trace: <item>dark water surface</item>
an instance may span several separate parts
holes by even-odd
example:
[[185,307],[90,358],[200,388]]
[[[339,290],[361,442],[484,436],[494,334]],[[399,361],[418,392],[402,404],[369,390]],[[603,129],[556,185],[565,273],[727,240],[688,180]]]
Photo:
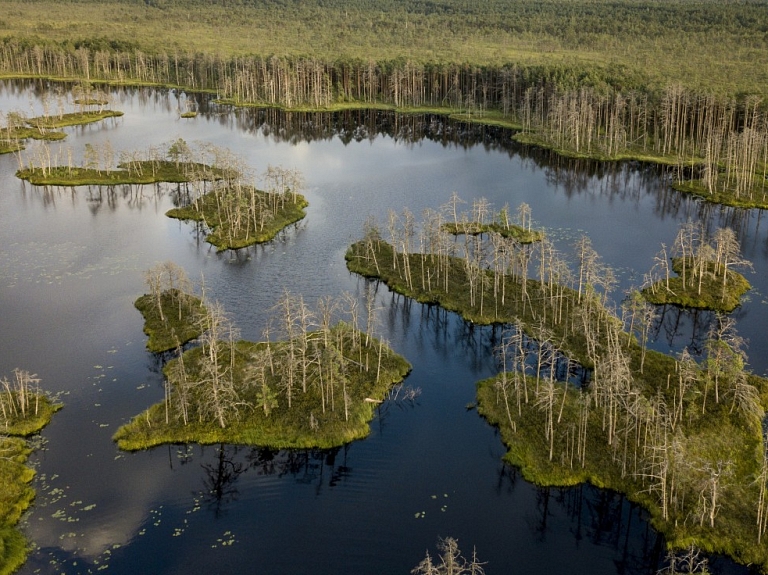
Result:
[[[488,573],[655,573],[664,554],[663,542],[643,520],[643,513],[618,495],[587,487],[541,490],[530,485],[500,461],[505,451],[496,433],[471,409],[476,381],[496,371],[490,351],[499,331],[469,326],[455,316],[407,302],[378,288],[379,332],[414,365],[406,383],[423,391],[416,401],[383,403],[369,438],[333,451],[280,452],[240,446],[168,446],[137,454],[120,453],[110,439],[119,426],[163,396],[159,360],[146,351],[141,318],[132,303],[144,290],[142,271],[163,260],[174,260],[195,280],[204,277],[208,297],[221,301],[247,339],[259,339],[269,311],[286,288],[310,300],[347,291],[360,296],[372,286],[345,271],[343,254],[371,213],[383,222],[389,210],[439,208],[455,190],[466,201],[484,195],[496,208],[528,202],[537,225],[545,228],[564,253],[583,232],[619,277],[620,290],[641,282],[662,242],[671,246],[680,223],[690,219],[737,228],[745,257],[754,263],[753,292],[736,314],[740,334],[749,340],[750,365],[758,374],[768,370],[768,343],[765,338],[768,238],[761,213],[708,207],[669,191],[664,177],[657,169],[632,165],[604,166],[549,159],[546,154],[515,149],[505,131],[468,127],[431,118],[361,113],[338,115],[286,115],[268,111],[220,109],[201,100],[197,119],[179,120],[184,95],[140,89],[114,92],[115,105],[126,114],[115,121],[67,129],[68,138],[50,149],[70,147],[77,162],[86,143],[110,142],[116,153],[163,145],[177,138],[229,148],[259,172],[270,164],[299,169],[305,174],[309,204],[307,220],[267,246],[219,254],[199,239],[190,225],[163,216],[172,205],[170,190],[125,189],[112,196],[93,190],[43,190],[17,180],[18,157],[0,155],[0,377],[19,367],[39,374],[44,388],[60,395],[65,407],[42,434],[44,445],[34,456],[38,497],[23,529],[38,547],[21,573],[291,573],[408,574],[440,537],[454,536],[467,556],[474,546]],[[696,343],[706,331],[707,315],[669,312],[658,326],[655,347],[669,352]],[[55,87],[0,83],[0,111],[34,114],[56,107]],[[720,562],[718,573],[738,571],[730,562]]]

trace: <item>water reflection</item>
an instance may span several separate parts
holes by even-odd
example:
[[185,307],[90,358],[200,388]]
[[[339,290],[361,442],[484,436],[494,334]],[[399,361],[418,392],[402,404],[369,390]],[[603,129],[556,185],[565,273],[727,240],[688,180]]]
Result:
[[[608,264],[624,271],[622,289],[650,267],[661,242],[670,243],[680,222],[700,218],[711,228],[728,224],[737,229],[746,257],[756,261],[755,283],[767,294],[768,235],[759,212],[712,207],[669,190],[665,171],[632,163],[610,164],[559,159],[544,151],[518,147],[507,132],[429,116],[400,116],[388,113],[287,114],[274,110],[233,110],[210,102],[209,96],[130,87],[113,92],[116,107],[127,109],[124,121],[105,131],[129,149],[168,141],[169,135],[217,142],[247,156],[250,162],[286,161],[308,173],[311,201],[307,223],[271,244],[219,255],[202,241],[199,228],[165,218],[163,211],[186,200],[180,188],[45,189],[17,183],[14,158],[0,158],[2,236],[0,301],[5,329],[14,334],[0,356],[3,369],[29,365],[69,396],[49,431],[50,451],[39,455],[39,484],[50,480],[50,488],[41,490],[26,532],[43,546],[22,573],[89,572],[108,564],[111,573],[176,573],[233,571],[256,561],[266,573],[297,573],[317,564],[317,573],[360,572],[408,573],[440,534],[459,537],[467,550],[475,543],[490,572],[582,572],[655,573],[660,542],[640,513],[618,495],[583,486],[569,490],[537,490],[500,462],[504,452],[498,434],[466,406],[474,400],[474,382],[498,371],[493,350],[502,339],[502,327],[477,327],[438,307],[420,305],[347,273],[342,255],[370,213],[382,219],[388,210],[438,208],[455,188],[464,197],[486,196],[495,205],[529,203],[537,220],[564,249],[581,233],[588,233]],[[415,365],[407,384],[424,391],[415,402],[388,401],[379,408],[370,438],[335,450],[279,451],[238,446],[174,446],[133,454],[117,453],[110,438],[117,427],[162,397],[161,359],[149,359],[133,302],[143,288],[141,271],[166,258],[179,262],[195,279],[205,273],[207,288],[234,316],[249,339],[259,338],[266,313],[284,287],[302,292],[307,301],[352,290],[363,302],[371,289],[382,312],[376,330]],[[657,323],[658,345],[666,351],[699,346],[709,320],[704,313],[693,318],[670,307]],[[766,365],[763,311],[756,297],[737,313],[741,333],[752,340],[758,361]],[[42,83],[0,84],[0,100],[13,108],[41,107]],[[101,138],[101,129],[70,132],[73,147]],[[189,122],[177,119],[192,99],[201,116]],[[113,368],[114,377],[91,379],[95,367]],[[72,524],[52,515],[75,507]],[[551,366],[564,378],[570,367],[556,360]]]

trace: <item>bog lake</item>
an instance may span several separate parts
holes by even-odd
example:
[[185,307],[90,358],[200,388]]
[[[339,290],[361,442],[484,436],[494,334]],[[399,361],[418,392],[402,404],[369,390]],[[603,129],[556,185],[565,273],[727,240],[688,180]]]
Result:
[[[466,556],[475,549],[488,574],[585,573],[598,574],[655,573],[665,554],[663,539],[645,522],[643,512],[618,494],[593,488],[542,489],[529,484],[501,460],[505,450],[497,434],[474,410],[475,382],[498,371],[492,352],[500,329],[470,325],[454,314],[410,302],[347,272],[343,255],[371,215],[383,224],[389,211],[437,209],[455,192],[467,202],[485,196],[495,209],[529,203],[534,220],[566,255],[583,233],[617,276],[616,305],[625,290],[642,282],[663,242],[670,247],[682,222],[700,221],[709,229],[732,226],[754,271],[745,274],[754,287],[734,314],[739,335],[748,340],[749,367],[759,375],[767,372],[768,225],[761,211],[718,207],[673,192],[662,169],[632,163],[602,164],[564,159],[514,145],[507,130],[458,123],[439,117],[363,111],[307,114],[216,106],[208,97],[147,88],[112,90],[112,108],[125,112],[121,118],[66,129],[68,139],[48,145],[70,149],[77,164],[86,145],[109,142],[116,153],[164,146],[180,137],[190,144],[207,143],[231,150],[258,172],[272,165],[300,169],[306,179],[307,217],[266,245],[217,253],[191,225],[164,216],[173,205],[173,186],[127,187],[113,190],[34,187],[16,178],[17,154],[0,155],[0,377],[17,367],[37,374],[64,405],[41,435],[35,455],[37,500],[21,527],[37,548],[19,573],[224,573],[407,574],[442,537],[453,536]],[[146,351],[141,316],[132,303],[145,291],[143,271],[167,259],[179,264],[195,282],[204,279],[207,298],[221,301],[246,339],[260,340],[269,312],[286,289],[309,302],[347,292],[363,300],[365,290],[377,289],[378,333],[414,366],[405,384],[422,391],[414,401],[389,400],[379,407],[368,438],[334,450],[279,451],[247,446],[165,446],[138,453],[120,452],[110,438],[121,424],[163,398],[162,359]],[[653,348],[670,353],[700,348],[712,314],[684,313],[670,307],[655,325]],[[0,82],[0,111],[38,115],[68,93],[66,86],[41,82]],[[714,559],[716,573],[744,573],[747,569]],[[179,118],[191,99],[200,113],[194,119]],[[41,145],[30,141],[23,157]]]

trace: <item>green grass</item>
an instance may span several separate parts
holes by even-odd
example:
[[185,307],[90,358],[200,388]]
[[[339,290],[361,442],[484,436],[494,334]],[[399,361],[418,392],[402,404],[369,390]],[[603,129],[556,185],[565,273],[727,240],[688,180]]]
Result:
[[0,155],[10,153],[14,153],[24,149],[24,145],[18,141],[0,140]]
[[679,192],[696,196],[707,202],[722,205],[748,209],[768,209],[768,182],[761,172],[754,175],[754,182],[751,189],[737,193],[734,189],[721,184],[715,190],[710,191],[701,180],[675,182],[672,187]]
[[63,114],[59,116],[53,115],[37,117],[25,120],[30,127],[38,129],[54,129],[71,126],[79,125],[83,125],[100,121],[112,117],[118,117],[123,116],[123,112],[111,110],[105,110],[101,111],[89,111],[69,113]]
[[27,542],[22,533],[16,529],[10,528],[0,528],[0,575],[10,575],[19,569],[25,562],[29,551]]
[[511,62],[529,66],[559,65],[586,83],[596,76],[599,68],[622,78],[629,87],[636,87],[638,76],[646,84],[663,85],[674,82],[723,93],[766,92],[766,67],[756,64],[768,60],[764,26],[767,9],[765,3],[724,4],[711,0],[692,4],[685,2],[582,0],[519,1],[493,0],[480,5],[453,0],[412,2],[407,5],[391,0],[375,3],[351,0],[288,2],[279,5],[244,2],[157,1],[149,3],[117,1],[62,3],[50,0],[24,2],[3,0],[0,35],[72,43],[103,50],[139,48],[148,54],[160,51],[244,56],[249,54],[307,56],[324,59],[355,58],[378,61],[408,58],[418,62],[467,62],[480,66]]
[[[505,300],[503,304],[493,297],[493,281],[491,271],[485,270],[485,284],[484,295],[481,299],[478,288],[474,305],[470,304],[469,288],[463,260],[449,256],[448,286],[447,290],[443,280],[427,280],[428,273],[422,274],[421,254],[408,255],[413,278],[410,287],[393,263],[393,250],[388,243],[381,241],[377,244],[376,262],[370,259],[364,243],[358,242],[351,245],[345,255],[348,269],[352,272],[370,278],[380,279],[392,290],[424,304],[435,304],[459,314],[466,320],[479,325],[520,322],[528,335],[533,335],[534,328],[549,311],[543,306],[546,298],[541,296],[542,284],[537,280],[528,278],[526,290],[528,295],[524,301],[521,283],[509,276],[505,277]],[[591,362],[588,358],[584,338],[568,319],[551,324],[555,340],[561,342],[562,351],[583,365],[589,366]],[[564,287],[562,294],[563,310],[573,310],[576,306],[577,292]],[[402,253],[397,256],[402,262]]]
[[13,153],[25,149],[24,140],[30,139],[50,141],[58,141],[66,138],[66,134],[62,132],[50,130],[42,130],[35,128],[22,127],[11,129],[7,128],[0,130],[0,154]]
[[[318,373],[314,365],[310,367],[311,384],[305,393],[298,382],[290,406],[280,387],[284,382],[284,375],[267,373],[266,385],[273,400],[266,412],[259,395],[265,388],[260,384],[246,384],[252,372],[254,354],[264,350],[266,344],[241,341],[236,343],[234,368],[231,373],[236,386],[241,392],[239,398],[240,408],[224,428],[210,419],[195,415],[185,425],[171,405],[170,421],[166,423],[165,403],[155,405],[118,430],[113,438],[122,450],[139,450],[166,443],[231,443],[283,448],[335,447],[367,436],[377,402],[383,400],[391,386],[403,380],[411,368],[406,360],[384,345],[380,372],[378,368],[379,342],[372,338],[368,347],[354,347],[350,339],[350,328],[340,323],[330,331],[332,340],[344,339],[344,368],[346,390],[348,397],[348,419],[345,413],[341,380],[337,381],[333,400],[326,396],[324,408],[319,387]],[[203,350],[198,347],[183,353],[186,381],[198,381]],[[164,371],[173,390],[179,386],[179,359],[169,362]],[[272,342],[276,363],[287,354],[287,345]],[[195,393],[211,394],[207,387],[195,387]]]
[[530,244],[539,241],[543,238],[543,232],[536,230],[529,230],[514,224],[505,225],[497,222],[482,225],[476,222],[460,222],[458,223],[446,223],[441,226],[443,230],[453,235],[476,235],[493,232],[507,238],[514,238],[521,244]]
[[4,574],[13,572],[25,562],[28,552],[28,545],[22,533],[15,528],[22,514],[32,503],[35,494],[30,484],[34,476],[34,470],[24,465],[31,451],[23,439],[12,437],[0,437],[0,451],[2,455],[0,459],[0,573]]
[[68,186],[83,186],[88,185],[107,186],[137,184],[136,185],[164,182],[175,183],[184,183],[200,180],[215,180],[223,177],[223,170],[202,164],[190,162],[154,161],[136,161],[120,165],[121,169],[116,170],[60,166],[45,168],[36,167],[21,169],[16,172],[17,177],[26,180],[35,185]]
[[167,290],[161,293],[161,304],[163,311],[163,318],[159,312],[155,298],[148,294],[142,296],[135,301],[134,305],[142,314],[145,320],[144,333],[148,335],[147,346],[150,352],[159,353],[175,349],[179,346],[199,337],[203,331],[203,321],[206,316],[206,309],[201,300],[188,294],[184,294],[176,290]]
[[[212,244],[220,251],[228,249],[238,249],[273,240],[281,230],[305,217],[308,203],[302,194],[288,194],[277,210],[270,214],[262,226],[256,223],[250,210],[250,188],[245,194],[236,194],[230,191],[215,191],[209,192],[188,206],[169,210],[165,215],[177,219],[204,222],[210,231],[206,237],[206,241]],[[263,201],[263,205],[271,205],[274,199],[273,194],[259,190],[254,190],[254,194]],[[235,227],[239,220],[241,227]]]
[[[31,450],[24,438],[39,432],[50,420],[52,416],[61,406],[53,403],[45,396],[41,395],[37,397],[37,413],[32,413],[26,418],[17,417],[4,420],[0,428],[3,435],[0,435],[0,575],[11,574],[25,562],[29,548],[23,534],[15,528],[22,515],[33,502],[35,494],[30,484],[35,474],[33,469],[25,465]],[[31,404],[35,405],[36,401],[33,397]]]
[[[511,408],[513,427],[496,383],[501,375],[478,382],[478,411],[493,425],[499,428],[502,439],[508,450],[503,459],[519,468],[526,480],[542,486],[570,486],[588,482],[598,487],[619,491],[648,510],[652,525],[663,534],[671,548],[684,549],[692,544],[708,553],[728,555],[741,563],[754,565],[768,572],[768,547],[757,543],[755,520],[757,489],[754,480],[760,469],[762,442],[760,427],[730,412],[727,406],[711,404],[706,413],[702,413],[700,405],[689,409],[675,436],[679,446],[675,480],[679,485],[679,498],[688,505],[680,510],[673,509],[668,519],[663,518],[658,498],[648,490],[648,484],[641,480],[631,461],[624,465],[622,459],[623,441],[610,446],[605,437],[603,412],[593,406],[588,417],[586,457],[583,464],[572,454],[574,435],[588,392],[571,387],[564,395],[565,384],[557,383],[556,419],[562,404],[562,420],[555,425],[554,458],[549,460],[550,445],[545,436],[546,413],[531,403],[522,403],[519,413],[514,399]],[[702,526],[694,517],[699,476],[685,465],[720,460],[732,462],[731,477],[724,482],[720,509],[712,529],[706,520]],[[636,369],[638,362],[635,349],[632,387],[641,389],[646,401],[667,393],[666,382],[677,377],[674,359],[649,350],[643,375]],[[528,385],[532,390],[535,385],[534,378],[528,377]]]
[[[730,313],[740,305],[742,296],[752,288],[746,277],[732,270],[728,271],[727,280],[724,286],[722,277],[716,277],[713,273],[715,263],[712,263],[702,277],[700,290],[698,277],[694,278],[688,277],[685,283],[680,275],[669,278],[668,287],[666,279],[660,280],[650,286],[643,289],[642,293],[646,300],[655,305],[669,304],[686,308],[711,310],[724,313]],[[672,268],[675,273],[682,274],[681,258],[674,258]]]
[[6,128],[0,129],[0,154],[12,153],[24,149],[23,141],[29,139],[52,141],[62,140],[66,138],[66,133],[58,131],[56,129],[69,126],[80,125],[96,122],[111,117],[123,116],[123,112],[107,110],[99,112],[95,111],[64,114],[60,116],[41,116],[25,120],[27,127]]
[[[681,166],[681,157],[676,155],[656,153],[650,150],[635,146],[612,155],[608,155],[597,149],[592,152],[577,152],[568,148],[559,147],[541,135],[534,132],[525,132],[521,131],[511,137],[519,143],[549,150],[563,157],[575,159],[583,159],[607,162],[634,161],[657,164],[664,166]],[[682,165],[691,166],[697,164],[697,159],[687,159]]]
[[[548,384],[531,376],[523,377],[526,384],[514,389],[514,374],[506,374],[507,401],[497,383],[502,375],[478,383],[478,411],[498,428],[509,451],[504,459],[521,468],[524,478],[537,484],[565,486],[588,482],[600,487],[620,491],[649,510],[653,525],[665,534],[671,547],[686,548],[693,542],[706,552],[726,554],[743,563],[753,563],[768,571],[768,549],[757,544],[756,515],[757,488],[754,481],[762,460],[762,439],[760,419],[754,412],[740,411],[734,402],[735,388],[725,391],[729,375],[722,375],[720,402],[715,404],[712,377],[696,367],[696,383],[686,390],[682,406],[677,391],[682,369],[673,357],[647,350],[645,357],[633,337],[617,328],[609,342],[607,325],[618,323],[592,294],[583,295],[580,305],[573,290],[563,289],[564,319],[558,320],[539,282],[527,279],[530,304],[522,305],[521,281],[507,278],[506,305],[497,305],[492,294],[493,279],[489,272],[485,311],[470,301],[467,273],[462,262],[448,256],[448,290],[431,269],[431,286],[425,284],[420,253],[407,255],[412,278],[410,286],[404,276],[406,256],[399,254],[396,270],[391,246],[372,235],[368,242],[353,243],[346,255],[348,268],[355,273],[383,280],[392,290],[425,303],[434,303],[456,312],[472,323],[520,323],[528,335],[535,337],[542,324],[559,350],[587,366],[587,342],[578,319],[583,311],[600,318],[591,381],[585,391],[554,382],[554,407],[552,443],[546,435],[546,415],[536,389]],[[676,439],[678,498],[668,520],[663,518],[660,502],[641,477],[648,452],[641,445],[666,413],[676,414],[671,434]],[[731,461],[732,478],[724,482],[715,528],[699,524],[696,505],[705,467],[719,461]],[[608,349],[618,341],[627,363],[616,392],[609,389],[612,365]],[[768,406],[768,380],[745,374],[760,403],[748,405],[763,414]],[[586,456],[580,458],[575,447],[578,441],[582,408],[589,405],[585,428]],[[622,419],[616,427],[617,438],[609,443],[606,432],[607,414]],[[648,418],[639,427],[626,415],[632,409]],[[434,261],[429,254],[423,259],[426,270]],[[613,397],[612,410],[606,408],[606,397]]]
[[26,417],[15,417],[11,416],[4,418],[0,424],[0,433],[18,437],[27,437],[39,432],[49,423],[54,413],[60,409],[62,405],[53,403],[49,398],[44,395],[40,395],[31,401],[34,412],[28,413]]

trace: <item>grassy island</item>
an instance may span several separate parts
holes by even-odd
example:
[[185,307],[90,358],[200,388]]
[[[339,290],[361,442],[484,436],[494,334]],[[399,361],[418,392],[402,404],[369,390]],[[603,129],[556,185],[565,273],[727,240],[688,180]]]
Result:
[[[742,267],[751,267],[751,263],[741,257],[739,244],[734,232],[729,228],[721,228],[715,231],[712,242],[707,241],[702,225],[688,223],[681,227],[672,250],[671,259],[665,246],[656,258],[656,264],[647,277],[647,284],[641,292],[650,303],[658,305],[670,304],[688,308],[706,309],[728,314],[739,306],[743,295],[752,288],[745,276],[731,268]],[[670,270],[678,275],[671,277]]]
[[97,110],[92,111],[86,111],[67,113],[59,115],[50,115],[35,117],[26,121],[28,125],[40,130],[55,129],[71,126],[82,125],[96,122],[113,117],[119,117],[123,116],[123,112],[114,110]]
[[[672,187],[677,191],[698,197],[707,202],[716,204],[749,209],[753,208],[768,209],[768,181],[765,170],[761,173],[755,173],[750,182],[744,185],[732,185],[725,183],[714,186],[709,185],[706,180],[677,180]],[[721,177],[721,181],[726,179]]]
[[172,218],[202,222],[210,230],[205,239],[220,250],[241,248],[271,240],[284,228],[304,218],[308,202],[299,191],[303,185],[303,179],[299,172],[270,167],[264,177],[268,187],[267,192],[234,180],[223,182],[208,192],[194,199],[186,206],[169,210],[166,215]]
[[765,398],[766,380],[736,370],[726,379],[720,379],[719,400],[715,396],[712,379],[722,375],[720,366],[710,356],[702,367],[686,355],[676,359],[650,350],[640,371],[640,350],[630,345],[621,356],[628,373],[622,378],[609,374],[580,390],[568,384],[515,372],[503,373],[478,383],[478,410],[490,423],[498,427],[508,451],[504,460],[520,468],[525,479],[539,485],[566,486],[587,482],[623,493],[650,512],[652,525],[665,535],[669,547],[682,550],[692,545],[707,552],[728,555],[740,563],[755,565],[768,573],[768,550],[765,544],[768,483],[768,454],[763,440],[761,422],[767,406],[758,399],[760,390]]
[[202,150],[192,149],[182,138],[160,147],[151,147],[146,151],[121,152],[118,169],[114,169],[115,152],[108,141],[100,145],[86,144],[82,166],[73,166],[70,159],[66,165],[56,165],[60,160],[61,149],[54,158],[45,150],[41,150],[35,155],[27,159],[27,165],[20,168],[16,173],[17,177],[26,180],[35,185],[62,186],[88,186],[144,185],[163,182],[172,183],[208,182],[239,177],[240,173],[229,161],[226,151],[210,146]]
[[[375,223],[367,222],[363,240],[352,245],[346,254],[348,269],[364,276],[383,280],[393,291],[456,311],[471,322],[514,325],[505,331],[496,350],[503,373],[478,385],[479,412],[501,429],[503,440],[510,450],[506,459],[522,468],[525,478],[541,485],[571,485],[586,481],[622,492],[649,509],[655,526],[666,534],[672,548],[698,547],[708,552],[726,554],[743,563],[753,563],[768,571],[768,550],[762,541],[768,522],[768,454],[761,430],[768,405],[768,381],[747,372],[744,341],[735,334],[732,321],[720,315],[709,335],[704,356],[697,362],[686,350],[676,358],[647,350],[648,333],[655,316],[654,307],[636,293],[624,302],[621,318],[605,304],[614,279],[584,237],[574,245],[578,263],[573,272],[546,238],[530,246],[499,237],[485,240],[478,235],[460,247],[442,237],[447,234],[440,218],[428,215],[421,229],[421,254],[393,248],[393,244],[407,249],[415,232],[409,217],[390,217],[388,228],[393,243],[384,242]],[[716,260],[725,269],[737,261],[732,252]],[[581,375],[581,387],[563,382],[575,373]],[[725,246],[732,231],[715,234]],[[529,264],[537,266],[538,278],[528,278]],[[685,225],[681,230],[688,239],[694,228]]]
[[541,240],[543,236],[541,231],[529,230],[514,224],[503,224],[496,222],[482,224],[478,222],[464,222],[459,224],[451,223],[443,224],[443,229],[447,232],[454,235],[472,235],[487,234],[492,232],[506,238],[513,238],[522,244],[529,244]]
[[25,464],[32,450],[25,438],[39,432],[50,420],[52,416],[61,406],[53,403],[38,387],[39,379],[34,375],[22,370],[15,370],[12,380],[4,378],[0,381],[0,575],[11,574],[25,562],[29,549],[23,534],[15,528],[24,511],[32,504],[35,494],[30,484],[35,472]]
[[[375,222],[367,222],[364,239],[351,245],[345,255],[348,270],[366,277],[383,280],[392,290],[426,304],[435,304],[458,313],[467,321],[483,325],[518,321],[521,328],[534,337],[544,329],[560,344],[563,351],[584,365],[592,365],[581,330],[580,320],[576,321],[573,315],[579,307],[587,288],[586,276],[596,285],[601,271],[597,256],[584,239],[582,281],[573,287],[554,281],[565,274],[564,264],[551,242],[542,233],[534,243],[520,242],[514,234],[505,235],[491,230],[483,234],[464,234],[464,242],[457,242],[453,230],[462,217],[454,217],[457,198],[455,194],[450,202],[436,212],[428,211],[421,227],[419,244],[424,248],[421,253],[410,252],[410,246],[415,243],[415,224],[412,213],[405,211],[401,217],[391,212],[387,226],[390,242],[382,240],[382,233]],[[517,211],[525,215],[519,227],[529,230],[530,208],[523,203]],[[528,273],[538,267],[538,278],[531,278]],[[543,256],[544,265],[538,265]]]
[[193,181],[212,180],[221,178],[223,174],[209,166],[198,163],[141,160],[129,163],[120,164],[118,170],[107,170],[95,168],[59,166],[45,167],[32,167],[18,170],[16,174],[20,179],[24,179],[35,185],[62,186],[84,186],[89,185],[104,186],[127,185],[132,184],[139,185],[163,182],[174,183],[187,183]]
[[515,240],[518,244],[529,244],[543,240],[544,235],[542,231],[532,229],[531,211],[529,205],[524,203],[519,206],[517,212],[518,223],[511,222],[509,206],[505,205],[498,213],[494,213],[489,202],[484,197],[474,200],[470,213],[458,211],[458,205],[465,202],[454,192],[448,203],[442,207],[441,211],[449,221],[442,224],[441,230],[456,236],[463,235],[477,236],[483,234],[493,234],[498,237]]
[[[205,310],[201,300],[177,289],[163,291],[158,297],[151,294],[146,294],[137,299],[134,304],[145,319],[144,332],[148,335],[147,348],[154,353],[160,353],[175,349],[199,337],[203,331],[202,321],[205,317]],[[166,313],[161,312],[165,309]]]
[[[388,242],[364,240],[351,245],[345,255],[348,270],[368,278],[381,280],[392,290],[424,304],[436,305],[459,314],[466,320],[479,325],[520,321],[520,327],[532,336],[540,331],[538,293],[549,285],[528,277],[524,283],[515,275],[495,276],[491,270],[477,268],[468,272],[466,267],[472,267],[461,257],[443,256],[439,264],[440,272],[426,262],[437,263],[437,258],[420,254],[399,254]],[[563,321],[550,324],[553,337],[560,341],[564,352],[587,366],[590,362],[584,342],[578,333],[579,325]],[[549,294],[558,299],[560,308],[553,313],[572,313],[578,302],[578,292],[563,286],[556,286],[557,295]]]
[[12,128],[8,127],[0,129],[0,154],[13,153],[25,149],[24,141],[30,139],[52,141],[62,140],[66,138],[66,134],[62,132],[50,130],[41,130],[25,126]]
[[145,272],[145,280],[150,292],[138,298],[134,304],[144,318],[144,331],[148,336],[147,347],[151,352],[160,353],[172,350],[179,350],[185,344],[201,336],[205,329],[209,312],[202,300],[192,293],[192,283],[182,268],[169,260],[155,266]]
[[[751,289],[751,283],[741,274],[734,271],[728,271],[727,276],[723,279],[723,268],[717,266],[715,262],[707,262],[703,268],[703,273],[696,275],[692,274],[690,279],[684,280],[683,272],[684,264],[682,259],[673,259],[672,264],[672,270],[678,275],[667,280],[661,280],[644,289],[642,293],[650,303],[657,305],[670,304],[686,308],[703,309],[726,313],[730,313],[740,305],[742,296]],[[690,262],[684,265],[693,267]]]
[[[356,328],[357,308],[350,308],[353,321],[331,324],[331,319],[341,305],[328,300],[321,302],[317,316],[307,308],[301,298],[285,294],[278,305],[277,330],[285,337],[280,341],[250,342],[236,339],[236,332],[218,305],[207,306],[206,330],[200,339],[200,344],[170,361],[163,370],[167,380],[165,401],[152,407],[118,430],[114,437],[120,448],[128,450],[143,449],[165,443],[233,443],[285,448],[333,447],[367,436],[376,404],[384,400],[392,385],[401,382],[410,370],[410,364],[381,341]],[[321,329],[312,331],[307,328],[316,320]]]
[[0,128],[0,154],[11,153],[24,149],[24,140],[31,139],[49,141],[58,141],[66,138],[66,133],[58,131],[59,128],[96,122],[111,117],[123,116],[123,112],[110,110],[100,110],[69,113],[58,115],[48,115],[31,118],[25,118],[17,113],[12,113],[6,123],[5,127]]

